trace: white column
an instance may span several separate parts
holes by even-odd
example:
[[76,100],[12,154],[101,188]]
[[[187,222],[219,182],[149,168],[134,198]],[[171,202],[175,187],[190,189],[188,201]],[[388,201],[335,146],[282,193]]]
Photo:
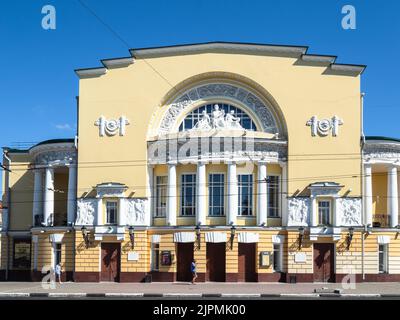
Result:
[[68,185],[68,189],[67,216],[67,224],[69,225],[73,225],[75,221],[76,211],[76,192],[77,174],[76,165],[71,164],[69,167]]
[[233,162],[227,162],[228,168],[228,177],[227,181],[228,187],[228,193],[227,197],[228,203],[227,210],[228,210],[226,215],[227,217],[227,225],[236,224],[237,222],[238,200],[238,187],[237,176],[236,163],[232,161]]
[[32,242],[34,243],[33,254],[33,270],[37,270],[38,247],[38,235],[32,235]]
[[126,221],[126,208],[125,203],[126,205],[126,199],[122,197],[118,199],[118,225],[123,226],[125,226],[127,222]]
[[43,212],[43,174],[42,170],[38,169],[34,171],[34,185],[33,202],[32,221],[32,225],[35,226],[35,216],[37,215],[41,215]]
[[196,224],[205,225],[206,223],[207,210],[206,191],[206,162],[199,161],[197,165],[196,189],[196,204],[197,202],[196,209]]
[[266,226],[267,222],[267,163],[265,162],[259,162],[258,165],[258,185],[257,183],[258,188],[257,197],[258,199],[257,204],[257,219],[258,225],[265,224]]
[[310,199],[311,199],[310,222],[310,226],[314,227],[318,225],[318,215],[317,204],[317,200],[315,196],[311,196]]
[[103,203],[102,198],[97,198],[97,217],[96,221],[97,225],[104,225],[103,212]]
[[282,163],[280,164],[281,168],[281,182],[282,184],[281,189],[282,193],[280,198],[281,200],[281,208],[282,226],[287,226],[288,224],[288,199],[287,201],[288,194],[287,167],[287,163]]
[[364,172],[364,214],[365,224],[373,226],[372,225],[372,170],[371,165],[365,165]]
[[45,182],[44,203],[44,224],[47,226],[52,226],[53,224],[54,216],[54,169],[50,167],[46,168],[45,178]]
[[397,167],[393,166],[392,166],[388,168],[388,206],[387,211],[389,215],[390,213],[390,227],[395,228],[398,224],[398,196],[397,173]]
[[149,206],[148,211],[146,215],[145,222],[147,226],[151,226],[152,224],[152,217],[153,217],[155,213],[155,209],[156,197],[155,199],[156,194],[154,184],[154,165],[149,165],[148,168],[148,185],[149,187],[147,191],[147,195],[149,200]]
[[166,219],[167,225],[174,226],[176,225],[177,207],[177,196],[176,169],[176,163],[172,163],[168,165],[168,173],[167,206],[167,210]]

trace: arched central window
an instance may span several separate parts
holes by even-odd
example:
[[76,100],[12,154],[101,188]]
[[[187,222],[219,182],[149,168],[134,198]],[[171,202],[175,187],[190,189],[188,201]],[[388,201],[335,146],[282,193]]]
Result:
[[[239,128],[254,131],[258,130],[255,124],[249,116],[249,115],[239,108],[228,104],[210,104],[204,105],[188,113],[182,123],[180,124],[179,131],[184,131],[193,129],[197,127],[201,124],[200,120],[204,121],[204,122],[207,127],[209,122],[211,127],[216,125],[220,128],[224,128],[224,124],[227,124],[228,128]],[[219,112],[218,123],[214,124],[215,120],[215,115],[216,105]],[[203,123],[202,125],[203,129],[204,127]]]

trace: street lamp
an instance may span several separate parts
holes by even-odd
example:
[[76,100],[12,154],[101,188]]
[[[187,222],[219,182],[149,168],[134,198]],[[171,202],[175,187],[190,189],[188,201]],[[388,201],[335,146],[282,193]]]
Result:
[[129,235],[131,244],[131,248],[134,249],[134,228],[131,224],[131,227],[130,225],[128,229],[129,231]]
[[82,234],[86,247],[90,246],[89,245],[89,232],[86,226],[82,226],[81,230]]
[[301,248],[305,232],[305,229],[302,225],[301,228],[300,226],[298,230],[299,232],[299,250],[301,250]]
[[198,249],[200,249],[201,243],[201,231],[200,224],[197,224],[195,228],[196,240]]
[[233,225],[232,224],[230,231],[231,231],[230,238],[230,245],[232,251],[233,248],[233,244],[235,236],[236,231],[236,227]]
[[347,238],[347,249],[348,251],[351,245],[352,240],[354,235],[354,227],[349,227],[348,231],[349,231]]

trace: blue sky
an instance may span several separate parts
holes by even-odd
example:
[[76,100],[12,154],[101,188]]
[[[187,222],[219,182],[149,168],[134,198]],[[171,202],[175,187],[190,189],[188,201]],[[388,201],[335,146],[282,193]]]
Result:
[[[362,77],[362,90],[367,93],[365,103],[365,132],[369,135],[382,135],[400,138],[398,127],[400,99],[399,81],[400,67],[397,56],[400,49],[400,22],[396,14],[400,9],[399,1],[359,1],[309,0],[299,1],[255,0],[239,1],[174,1],[82,0],[108,24],[133,48],[220,40],[227,41],[306,45],[310,47],[309,53],[338,55],[338,63],[352,63],[369,65]],[[76,106],[75,97],[78,93],[78,80],[74,73],[75,68],[100,66],[99,59],[129,55],[127,47],[76,0],[15,0],[3,2],[0,14],[0,26],[2,69],[0,96],[1,114],[0,146],[15,145],[15,142],[34,142],[53,138],[74,137],[76,125]],[[351,3],[356,9],[357,30],[345,30],[341,28],[341,7]],[[41,27],[42,7],[48,4],[56,6],[56,30],[45,30]]]

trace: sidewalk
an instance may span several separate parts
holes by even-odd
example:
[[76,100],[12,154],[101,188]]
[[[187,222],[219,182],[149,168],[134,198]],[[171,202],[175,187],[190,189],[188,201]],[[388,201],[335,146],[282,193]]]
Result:
[[0,282],[0,297],[11,295],[29,296],[29,294],[37,295],[50,293],[50,295],[57,294],[74,294],[77,296],[84,294],[99,295],[106,295],[111,296],[117,294],[121,295],[124,294],[132,296],[159,296],[166,295],[177,296],[181,295],[197,297],[196,296],[215,294],[220,295],[234,294],[238,296],[243,295],[256,297],[262,295],[289,295],[293,294],[300,295],[313,295],[315,289],[319,290],[326,288],[331,290],[339,289],[342,294],[351,295],[377,295],[381,294],[386,295],[400,295],[400,283],[355,283],[355,289],[344,289],[340,283],[323,284],[311,283],[288,284],[283,283],[201,283],[194,285],[187,283],[94,283],[76,283],[72,282],[61,284],[56,284],[56,289],[43,289],[41,282]]

